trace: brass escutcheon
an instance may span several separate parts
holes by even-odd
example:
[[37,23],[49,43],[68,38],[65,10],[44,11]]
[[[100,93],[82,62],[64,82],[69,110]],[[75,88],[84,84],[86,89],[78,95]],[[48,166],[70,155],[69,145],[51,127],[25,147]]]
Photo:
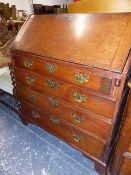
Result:
[[32,111],[32,114],[33,118],[37,119],[41,117],[40,116],[38,112],[36,112]]
[[74,114],[73,117],[74,121],[76,121],[78,123],[83,123],[85,119],[85,118],[80,116],[76,114]]
[[54,124],[54,125],[58,125],[60,121],[60,119],[59,118],[54,116],[50,116],[50,122]]
[[57,107],[58,105],[58,100],[55,99],[51,97],[49,97],[49,102],[52,107]]
[[74,78],[77,82],[82,83],[84,83],[89,81],[89,75],[84,74],[76,72],[74,74]]
[[34,94],[30,94],[28,95],[29,99],[30,100],[35,103],[37,102],[37,98]]
[[74,95],[74,99],[78,102],[82,102],[82,103],[87,101],[87,96],[79,93],[80,92],[74,92],[73,97]]
[[29,75],[27,75],[26,78],[27,83],[34,83],[35,79],[35,78]]
[[67,16],[66,18],[68,22],[72,22],[75,18],[75,16],[71,15]]
[[46,63],[45,66],[46,70],[50,73],[52,73],[56,72],[57,68],[57,66],[55,65]]
[[53,89],[57,88],[58,84],[56,81],[50,80],[45,81],[47,82],[49,88]]
[[24,62],[24,66],[28,68],[30,68],[32,65],[32,61],[30,60],[25,59]]
[[83,138],[83,137],[76,134],[77,133],[72,133],[72,137],[74,141],[79,142],[81,142]]

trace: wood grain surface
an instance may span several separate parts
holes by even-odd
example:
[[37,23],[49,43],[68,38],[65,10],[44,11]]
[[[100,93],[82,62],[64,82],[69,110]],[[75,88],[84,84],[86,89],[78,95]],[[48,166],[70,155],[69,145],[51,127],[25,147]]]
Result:
[[24,51],[30,53],[44,56],[65,61],[77,63],[89,66],[90,67],[95,67],[112,71],[118,72],[122,72],[124,66],[129,52],[131,41],[131,32],[130,27],[131,13],[124,13],[120,14],[117,14],[74,14],[70,15],[70,14],[42,16],[34,16],[32,15],[28,21],[24,26],[19,33],[16,38],[12,49],[15,50]]
[[[11,74],[14,87],[14,94],[16,98],[21,103],[19,108],[21,115],[22,121],[34,123],[80,150],[84,154],[94,161],[96,170],[102,174],[100,175],[105,175],[111,155],[110,153],[113,148],[118,133],[123,111],[120,107],[125,101],[124,95],[126,81],[130,67],[131,59],[130,49],[131,45],[131,13],[111,13],[109,14],[69,14],[41,16],[31,16],[21,29],[13,44],[12,53]],[[130,150],[130,144],[126,149]]]
[[[34,122],[40,126],[44,129],[56,135],[67,142],[68,142],[76,146],[78,148],[76,149],[81,149],[86,153],[90,154],[97,158],[102,160],[103,154],[104,148],[105,150],[105,145],[101,142],[88,135],[81,131],[75,128],[68,123],[67,123],[57,116],[56,116],[52,114],[48,114],[44,112],[43,113],[34,107],[30,105],[26,104],[26,108],[22,108],[24,107],[22,104],[21,109],[23,116],[28,117],[29,117],[30,120]],[[36,118],[33,117],[32,112],[32,111],[36,113],[40,116]],[[73,136],[74,135],[76,136]]]
[[[95,92],[100,92],[108,95],[112,95],[111,92],[112,89],[113,91],[113,81],[116,76],[114,73],[107,72],[98,70],[92,70],[90,69],[86,66],[78,65],[74,64],[64,63],[60,61],[47,58],[43,57],[35,56],[37,55],[32,56],[31,54],[18,53],[14,53],[16,54],[13,54],[13,59],[15,60],[14,65],[16,67],[22,68],[22,69],[36,73],[49,77],[58,79],[63,81],[72,83],[79,86],[88,88],[89,89],[97,91]],[[80,82],[75,79],[75,74],[80,74],[87,76],[87,82]],[[47,65],[56,67],[55,68],[55,71],[51,72],[47,69]],[[28,61],[32,63],[33,64],[29,67],[25,66],[23,62]]]
[[[29,87],[19,86],[16,87],[18,92],[19,93],[20,93],[23,98],[23,96],[28,99],[28,94],[35,94],[35,95],[37,99],[36,105],[40,105],[40,103],[43,103],[43,98],[44,98],[40,92],[41,92],[50,96],[61,99],[73,105],[80,107],[93,113],[104,117],[112,119],[113,114],[115,106],[115,101],[113,100],[92,94],[89,93],[85,90],[81,89],[78,87],[72,87],[61,85],[62,86],[62,90],[61,88],[57,91],[50,90],[48,87],[44,86],[42,86],[42,83],[37,84],[32,86],[30,85]],[[84,102],[79,102],[75,100],[74,95],[75,92],[77,92],[87,97],[87,100]],[[30,88],[31,87],[32,87],[36,90],[35,91]],[[104,108],[101,108],[101,106],[104,106]],[[22,82],[22,80],[18,82]],[[24,83],[23,81],[23,85],[25,85]],[[47,89],[44,89],[45,88]]]

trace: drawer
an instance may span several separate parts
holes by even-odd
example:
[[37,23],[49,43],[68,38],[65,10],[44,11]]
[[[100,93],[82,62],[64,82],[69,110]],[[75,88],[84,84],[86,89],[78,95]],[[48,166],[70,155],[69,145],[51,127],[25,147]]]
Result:
[[99,159],[102,159],[105,147],[105,145],[99,141],[93,138],[81,131],[80,131],[73,127],[69,125],[65,122],[61,120],[58,116],[50,115],[49,114],[40,112],[39,110],[31,106],[28,106],[26,103],[26,109],[23,105],[21,109],[23,117],[24,117],[31,121],[35,123],[42,128],[57,136],[58,137],[63,139],[68,143],[74,146],[79,149],[86,154],[90,154]]
[[[52,113],[57,116],[58,116],[63,120],[78,128],[80,130],[82,130],[87,133],[91,135],[95,138],[102,141],[104,143],[106,143],[108,138],[110,126],[110,124],[106,121],[99,119],[99,118],[87,113],[86,112],[79,109],[71,106],[62,102],[62,101],[57,100],[57,106],[52,106],[49,100],[49,97],[45,95],[43,95],[43,97],[44,101],[39,101],[38,106],[36,106],[40,108],[38,109],[47,113]],[[26,109],[26,105],[24,101],[20,98],[22,97],[18,97],[19,100],[23,109]],[[51,98],[52,100],[53,102],[53,98]],[[55,98],[54,100],[56,100]]]
[[126,156],[123,157],[123,159],[120,169],[119,175],[131,175],[131,156],[130,154],[130,158]]
[[129,140],[129,145],[128,143],[127,149],[130,153],[131,155],[131,137]]
[[113,78],[112,74],[104,71],[103,72],[100,70],[92,70],[85,66],[71,63],[64,62],[53,59],[37,56],[33,56],[29,54],[26,54],[22,53],[20,54],[14,55],[13,57],[15,61],[15,65],[21,68],[35,72],[39,74],[45,75],[50,77],[55,78],[78,85],[84,87],[88,88],[95,91],[109,95],[111,94],[113,86],[112,85]]
[[[71,84],[65,83],[65,82],[54,79],[50,79],[46,77],[38,75],[39,74],[33,74],[28,72],[28,73],[23,71],[19,71],[15,69],[15,75],[16,81],[28,86],[29,86],[36,90],[39,90],[40,92],[48,94],[57,98],[59,98],[77,106],[78,106],[94,113],[102,116],[112,118],[113,113],[114,111],[115,101],[112,100],[108,98],[89,93],[86,88],[80,88],[79,86],[75,86]],[[100,108],[103,106],[104,106],[104,108]]]

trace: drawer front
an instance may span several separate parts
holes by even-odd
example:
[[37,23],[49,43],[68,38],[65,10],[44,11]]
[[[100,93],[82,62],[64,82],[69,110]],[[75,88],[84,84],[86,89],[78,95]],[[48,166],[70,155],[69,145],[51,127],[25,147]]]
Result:
[[26,54],[20,54],[22,55],[13,56],[15,61],[15,63],[18,67],[35,72],[39,74],[45,75],[50,77],[59,79],[84,87],[100,92],[105,94],[110,95],[111,90],[112,86],[112,79],[111,75],[105,75],[108,73],[103,74],[101,73],[97,73],[94,71],[92,71],[88,68],[84,66],[70,63],[63,62],[56,60],[48,59],[44,57],[34,56]]
[[[57,116],[58,116],[63,120],[73,125],[79,129],[83,130],[84,132],[88,133],[99,140],[100,140],[104,143],[106,143],[106,141],[108,138],[110,126],[111,125],[107,122],[102,120],[97,117],[90,115],[92,114],[87,114],[86,112],[81,110],[77,108],[72,107],[67,104],[66,104],[61,101],[57,100],[57,106],[52,106],[52,105],[49,100],[49,97],[43,95],[43,97],[44,101],[39,101],[41,102],[37,103],[40,110],[43,111],[43,110],[48,113],[52,113]],[[24,102],[21,98],[22,97],[18,97],[24,110],[25,107],[26,109],[26,105]],[[51,98],[52,100],[54,99],[52,98]]]
[[63,139],[67,142],[73,145],[85,153],[90,154],[99,159],[102,159],[104,151],[105,145],[99,141],[91,137],[84,133],[69,125],[60,119],[59,116],[50,115],[46,113],[41,113],[40,111],[33,107],[26,104],[26,109],[23,105],[21,108],[21,111],[23,115],[24,118],[24,116],[27,117],[28,115],[29,120],[37,124],[44,129]]
[[128,147],[127,145],[127,149],[131,154],[131,138],[130,136]]
[[130,159],[126,157],[124,157],[122,162],[120,170],[119,175],[131,175],[131,157]]
[[[88,92],[85,88],[81,88],[76,86],[71,85],[73,84],[68,84],[61,81],[59,81],[55,79],[50,79],[46,77],[38,75],[38,74],[27,73],[23,71],[21,71],[15,70],[15,75],[16,81],[17,81],[25,85],[30,86],[34,89],[45,93],[53,96],[57,98],[59,98],[68,102],[75,105],[99,115],[106,117],[112,118],[113,113],[115,104],[115,101],[109,100],[111,99],[106,98],[96,95],[89,93]],[[104,106],[104,108],[100,108],[103,106]]]

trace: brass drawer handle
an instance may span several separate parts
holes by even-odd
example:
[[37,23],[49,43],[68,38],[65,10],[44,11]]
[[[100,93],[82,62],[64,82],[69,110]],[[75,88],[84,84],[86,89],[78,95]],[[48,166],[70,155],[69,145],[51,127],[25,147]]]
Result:
[[57,66],[55,65],[46,63],[45,66],[46,70],[50,73],[53,73],[57,71]]
[[40,118],[40,116],[38,112],[36,112],[32,111],[32,117],[36,119]]
[[79,143],[80,142],[83,140],[83,137],[76,134],[77,133],[72,133],[72,137],[74,141]]
[[33,94],[29,94],[28,96],[29,100],[30,100],[35,103],[37,102],[37,97]]
[[54,124],[55,125],[59,125],[60,119],[59,118],[54,116],[50,116],[50,122]]
[[24,77],[26,78],[27,83],[34,83],[35,79],[33,76],[26,75],[28,76]]
[[79,93],[80,92],[74,92],[73,97],[74,95],[74,99],[78,102],[82,102],[82,103],[87,101],[87,96]]
[[29,60],[25,59],[24,62],[24,66],[28,68],[30,68],[32,65],[33,64],[31,60]]
[[74,121],[78,123],[83,123],[85,119],[85,118],[80,116],[76,114],[74,114],[73,117]]
[[56,81],[50,80],[45,81],[47,82],[49,88],[54,89],[56,89],[58,87],[58,83]]
[[74,78],[77,82],[82,83],[84,83],[89,81],[89,75],[84,74],[76,72],[74,74]]
[[129,88],[131,89],[131,79],[129,79],[128,83],[127,83]]
[[52,107],[57,107],[58,105],[58,100],[55,99],[51,97],[49,97],[49,102]]

